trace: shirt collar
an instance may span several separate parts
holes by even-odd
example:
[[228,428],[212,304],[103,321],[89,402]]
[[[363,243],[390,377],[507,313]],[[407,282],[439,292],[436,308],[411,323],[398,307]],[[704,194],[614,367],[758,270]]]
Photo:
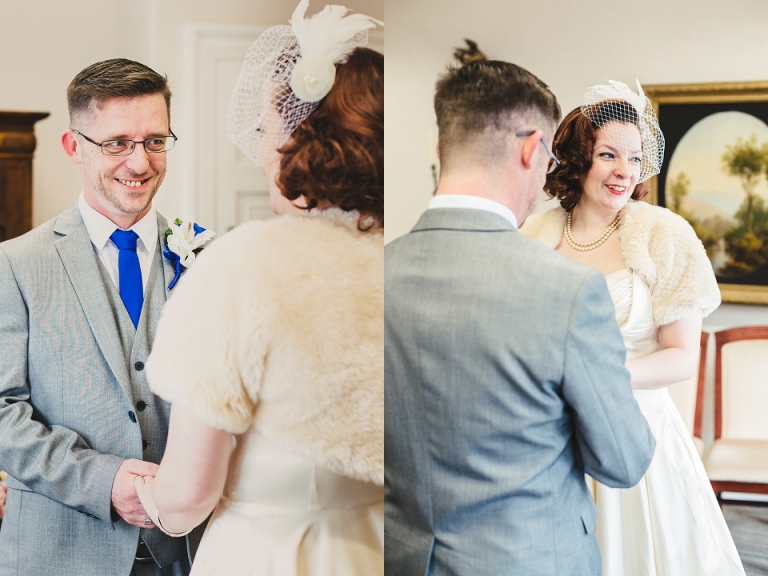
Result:
[[453,194],[434,195],[429,202],[428,209],[441,208],[465,208],[488,211],[500,215],[512,224],[516,229],[519,227],[516,215],[507,207],[493,200],[477,196]]
[[[112,233],[119,228],[116,224],[94,209],[85,201],[83,192],[81,193],[78,202],[78,206],[90,238],[94,246],[99,250],[103,250],[109,240]],[[158,239],[158,233],[156,211],[152,204],[148,213],[130,228],[136,233],[147,251],[151,253],[155,249]]]

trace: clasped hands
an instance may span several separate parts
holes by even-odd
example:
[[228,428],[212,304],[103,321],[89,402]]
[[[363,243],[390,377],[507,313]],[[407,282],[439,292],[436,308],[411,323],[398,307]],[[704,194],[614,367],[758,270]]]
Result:
[[[142,498],[139,494],[140,489],[144,493],[145,479],[153,480],[159,468],[158,464],[134,459],[126,459],[119,468],[113,482],[111,499],[113,508],[121,518],[129,524],[149,529],[154,528],[157,522],[155,505],[153,496],[150,503],[146,497]],[[147,523],[147,517],[151,518],[151,523]]]
[[120,466],[114,480],[112,490],[112,505],[116,512],[128,523],[142,528],[151,529],[157,527],[166,534],[173,537],[181,537],[192,531],[193,527],[183,532],[176,533],[170,532],[164,528],[160,520],[154,496],[154,484],[155,476],[159,468],[158,464],[132,459],[126,459]]

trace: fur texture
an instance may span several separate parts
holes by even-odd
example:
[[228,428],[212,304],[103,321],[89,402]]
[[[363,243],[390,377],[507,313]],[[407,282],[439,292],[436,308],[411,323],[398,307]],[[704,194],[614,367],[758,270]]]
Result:
[[[721,298],[714,273],[703,246],[690,225],[684,218],[665,208],[631,200],[621,211],[621,224],[618,231],[621,248],[626,266],[634,271],[644,280],[651,290],[654,323],[659,326],[674,322],[688,312],[699,309],[707,316],[719,306]],[[562,242],[566,213],[561,207],[528,217],[520,231],[554,249]]]
[[147,369],[151,388],[163,398],[186,405],[211,426],[239,434],[253,425],[264,435],[342,475],[383,485],[383,234],[380,230],[363,233],[357,230],[358,214],[333,209],[306,216],[290,216],[244,224],[213,243],[202,254],[165,307]]

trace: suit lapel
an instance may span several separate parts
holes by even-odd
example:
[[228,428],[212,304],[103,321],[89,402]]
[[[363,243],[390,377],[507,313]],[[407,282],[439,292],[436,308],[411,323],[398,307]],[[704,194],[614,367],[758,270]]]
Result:
[[114,321],[114,316],[101,278],[98,259],[76,204],[74,207],[60,216],[57,220],[54,231],[62,237],[54,244],[72,285],[98,345],[110,368],[123,389],[132,398],[130,379],[118,329]]
[[172,281],[175,275],[175,268],[169,259],[165,258],[162,254],[166,247],[165,237],[165,233],[169,226],[167,220],[157,212],[159,243],[159,251],[162,262],[164,297],[166,301],[170,297],[170,292],[167,288]]

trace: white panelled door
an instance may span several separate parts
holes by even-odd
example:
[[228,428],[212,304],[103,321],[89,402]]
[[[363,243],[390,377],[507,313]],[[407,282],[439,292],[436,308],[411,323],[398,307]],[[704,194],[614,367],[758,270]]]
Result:
[[271,217],[266,181],[259,167],[242,154],[226,135],[226,119],[229,100],[247,50],[265,28],[259,27],[193,27],[190,31],[194,57],[194,122],[196,141],[192,170],[195,175],[193,182],[195,214],[199,222],[209,222],[217,233],[222,234],[246,220]]

